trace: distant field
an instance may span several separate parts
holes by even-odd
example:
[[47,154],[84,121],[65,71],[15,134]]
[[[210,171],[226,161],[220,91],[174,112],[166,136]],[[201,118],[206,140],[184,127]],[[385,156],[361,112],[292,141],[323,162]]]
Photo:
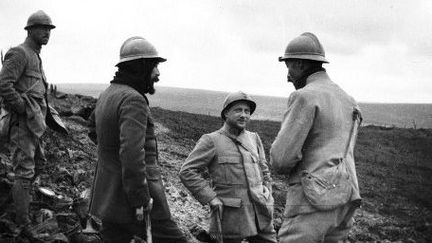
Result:
[[[166,87],[157,86],[157,94],[149,97],[151,106],[177,111],[184,111],[194,113],[219,116],[223,101],[227,93],[215,91]],[[432,104],[392,104],[370,103],[360,103],[364,119],[364,125],[371,124],[386,126],[393,126],[405,128],[432,128]],[[258,106],[253,118],[259,120],[269,120],[280,121],[286,107],[287,98],[253,95],[257,102]],[[109,85],[107,84],[58,84],[58,90],[63,92],[86,95],[96,97]]]

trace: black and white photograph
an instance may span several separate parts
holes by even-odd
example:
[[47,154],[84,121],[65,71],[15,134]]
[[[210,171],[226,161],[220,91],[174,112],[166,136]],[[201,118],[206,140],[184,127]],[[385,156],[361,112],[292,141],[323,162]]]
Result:
[[105,0],[81,1],[59,0],[0,0],[0,242],[99,243],[243,243],[432,242],[432,2],[427,0],[331,0],[327,1],[263,0]]

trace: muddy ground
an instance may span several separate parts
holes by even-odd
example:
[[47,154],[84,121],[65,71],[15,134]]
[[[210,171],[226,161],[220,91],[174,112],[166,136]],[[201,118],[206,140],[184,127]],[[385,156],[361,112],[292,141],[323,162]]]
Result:
[[[362,208],[358,210],[355,217],[356,222],[348,238],[353,242],[432,242],[432,146],[432,130],[415,129],[384,128],[369,126],[360,129],[356,151],[357,168],[361,192],[364,202]],[[48,162],[38,166],[40,170],[34,184],[33,201],[31,211],[34,228],[41,242],[77,242],[94,238],[81,236],[80,232],[85,225],[86,192],[91,186],[96,160],[96,147],[87,136],[86,119],[95,105],[94,99],[77,95],[58,94],[57,97],[51,97],[51,102],[60,113],[70,132],[69,136],[61,135],[48,129],[43,138]],[[204,207],[194,200],[180,182],[178,172],[186,157],[202,134],[217,130],[223,123],[216,117],[164,110],[159,108],[152,108],[152,112],[157,124],[157,134],[160,157],[160,165],[172,214],[191,242],[199,242],[195,237],[199,231],[207,227],[208,208]],[[5,150],[0,155],[2,159],[0,191],[0,242],[28,242],[13,222],[14,213],[9,191],[10,185],[13,175],[7,174],[11,165]],[[277,230],[281,226],[286,187],[283,176],[275,174],[273,188],[275,200],[275,226]],[[253,121],[250,125],[250,130],[259,132],[267,153],[279,127],[279,123],[268,121]],[[41,187],[48,188],[55,192],[56,198],[47,196],[37,189]],[[93,226],[97,227],[96,219]]]

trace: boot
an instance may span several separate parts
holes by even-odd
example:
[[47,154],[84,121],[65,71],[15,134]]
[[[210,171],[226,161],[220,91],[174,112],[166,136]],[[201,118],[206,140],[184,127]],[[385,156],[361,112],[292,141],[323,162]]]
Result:
[[27,179],[20,179],[16,178],[13,185],[12,190],[12,195],[15,207],[16,217],[16,224],[20,226],[24,226],[29,224],[31,222],[29,218],[30,191],[31,187],[31,181]]

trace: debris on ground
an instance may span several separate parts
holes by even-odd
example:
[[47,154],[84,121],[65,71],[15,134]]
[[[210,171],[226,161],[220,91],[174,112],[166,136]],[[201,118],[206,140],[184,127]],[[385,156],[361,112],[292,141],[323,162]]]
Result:
[[[10,191],[14,178],[7,148],[3,143],[0,148],[0,242],[102,242],[98,231],[101,225],[98,219],[88,214],[92,181],[97,158],[96,147],[87,135],[87,120],[96,103],[95,98],[58,92],[50,97],[50,101],[61,116],[69,131],[68,136],[47,130],[42,139],[47,159],[45,163],[37,165],[37,175],[33,182],[31,210],[32,225],[23,230],[14,223],[14,209]],[[432,132],[428,130],[391,129],[387,130],[376,127],[365,127],[360,130],[356,154],[360,185],[364,202],[363,207],[357,211],[355,224],[349,236],[351,242],[432,242],[431,174],[432,166],[423,161],[431,161],[432,155],[428,149],[432,144]],[[201,135],[218,129],[221,124],[217,117],[170,111],[153,107],[152,112],[156,121],[156,133],[158,140],[159,156],[162,178],[173,217],[191,243],[212,242],[207,232],[209,208],[198,203],[181,184],[178,173],[183,162]],[[273,174],[273,195],[275,199],[275,229],[280,229],[286,193],[285,177]],[[260,132],[267,154],[271,143],[278,130],[278,123],[268,121],[252,121],[250,130]],[[142,239],[136,238],[131,242],[146,242]],[[407,161],[415,163],[407,166]],[[416,191],[416,186],[422,189]]]

